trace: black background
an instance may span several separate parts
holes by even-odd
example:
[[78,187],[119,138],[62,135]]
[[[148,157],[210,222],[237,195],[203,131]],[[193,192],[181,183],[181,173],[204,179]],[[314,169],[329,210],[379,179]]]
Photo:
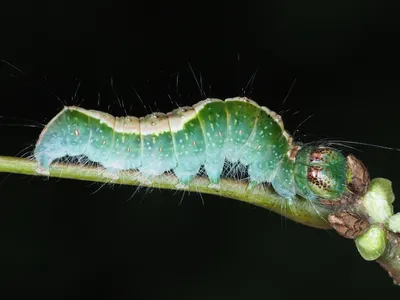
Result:
[[[287,1],[216,2],[211,5],[205,2],[73,1],[18,1],[1,3],[0,57],[22,70],[22,74],[6,64],[0,64],[0,155],[15,155],[36,141],[41,129],[7,124],[47,123],[63,106],[53,93],[69,105],[82,102],[81,107],[108,111],[116,115],[124,115],[111,87],[111,79],[129,114],[140,116],[150,111],[170,111],[178,105],[191,105],[203,99],[188,66],[189,61],[199,79],[200,72],[206,96],[224,98],[243,94],[282,114],[287,129],[292,133],[307,116],[315,115],[299,128],[297,138],[302,141],[336,138],[400,148],[398,106],[400,93],[399,58],[399,10],[389,1]],[[238,202],[213,196],[186,193],[181,204],[182,192],[140,189],[132,198],[135,188],[128,186],[105,186],[84,182],[2,174],[0,189],[0,280],[2,299],[23,297],[58,298],[138,299],[291,299],[295,297],[320,298],[386,297],[400,292],[377,263],[364,262],[351,241],[340,238],[333,232],[305,227],[262,209]],[[355,154],[364,161],[373,177],[384,177],[393,181],[395,193],[400,194],[399,179],[400,152],[356,145]],[[259,69],[253,87],[245,89],[249,78]],[[287,100],[283,102],[295,77],[297,82]],[[147,109],[142,104],[133,89],[140,95]],[[81,86],[74,98],[78,81]]]

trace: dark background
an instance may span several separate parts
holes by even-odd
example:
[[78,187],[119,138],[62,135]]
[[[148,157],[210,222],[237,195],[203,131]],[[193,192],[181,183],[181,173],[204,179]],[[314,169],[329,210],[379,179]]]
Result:
[[[302,125],[296,135],[299,141],[335,138],[400,148],[398,106],[400,94],[399,57],[399,9],[389,1],[288,1],[215,2],[211,6],[205,2],[73,1],[18,1],[1,3],[0,57],[20,69],[22,74],[4,63],[0,65],[0,155],[29,154],[29,150],[21,151],[35,142],[41,129],[7,124],[47,123],[63,106],[53,93],[69,105],[82,102],[81,107],[108,111],[116,115],[124,115],[111,87],[111,79],[129,114],[140,116],[152,110],[169,111],[180,105],[191,105],[204,98],[197,87],[188,62],[202,81],[206,96],[223,98],[246,95],[283,115],[286,127],[291,133],[310,115],[315,115]],[[296,297],[341,299],[383,297],[400,293],[386,273],[375,263],[363,261],[352,242],[339,237],[333,232],[304,227],[257,207],[219,197],[186,193],[181,204],[182,192],[140,189],[132,198],[135,186],[105,186],[84,182],[1,174],[0,197],[0,299],[26,297],[84,299],[94,296],[99,299],[292,299]],[[400,193],[399,180],[400,152],[356,145],[355,154],[364,161],[373,177],[384,177],[392,180],[396,194]],[[249,79],[259,69],[253,86],[245,88]],[[283,101],[296,77],[296,83],[287,101]],[[133,87],[142,98],[147,110],[136,95]],[[80,87],[74,98],[78,82]]]

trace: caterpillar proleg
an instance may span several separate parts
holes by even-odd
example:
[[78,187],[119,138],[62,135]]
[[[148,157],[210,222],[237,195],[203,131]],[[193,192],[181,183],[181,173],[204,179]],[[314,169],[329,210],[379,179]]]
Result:
[[188,185],[203,166],[212,185],[218,185],[223,169],[225,160],[233,163],[238,162],[248,167],[248,171],[250,186],[266,182],[271,183],[277,193],[288,200],[293,200],[297,194],[311,201],[318,199],[329,200],[338,200],[349,192],[361,192],[365,185],[359,183],[361,177],[369,177],[359,170],[365,170],[362,164],[352,156],[345,157],[340,151],[326,146],[313,146],[297,144],[285,130],[281,117],[274,112],[250,99],[242,97],[223,99],[206,99],[190,107],[182,107],[167,113],[153,113],[143,117],[115,117],[103,112],[72,106],[66,107],[49,122],[42,132],[36,144],[34,155],[38,163],[38,172],[48,174],[51,162],[66,155],[73,156],[84,155],[91,161],[101,164],[109,175],[117,177],[120,170],[138,169],[145,177],[150,178],[172,170],[182,185]]

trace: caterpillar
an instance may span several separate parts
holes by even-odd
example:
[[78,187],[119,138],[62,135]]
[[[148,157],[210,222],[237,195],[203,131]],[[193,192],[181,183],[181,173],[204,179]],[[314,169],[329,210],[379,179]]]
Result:
[[360,192],[364,187],[356,184],[360,180],[359,170],[364,169],[362,163],[351,156],[346,157],[338,150],[325,145],[304,145],[294,142],[292,136],[285,131],[282,119],[277,113],[245,97],[236,97],[223,100],[211,98],[199,102],[192,106],[180,107],[168,113],[153,113],[140,118],[131,116],[115,117],[107,113],[73,106],[66,106],[45,126],[35,146],[34,156],[38,163],[37,173],[48,174],[52,161],[65,156],[85,156],[91,161],[101,164],[112,178],[117,178],[120,170],[138,169],[147,179],[172,170],[182,185],[188,185],[203,166],[212,186],[218,187],[225,161],[238,162],[248,167],[249,187],[266,182],[271,183],[275,191],[285,199],[292,200],[298,195],[310,201],[319,199],[336,200],[351,192]]

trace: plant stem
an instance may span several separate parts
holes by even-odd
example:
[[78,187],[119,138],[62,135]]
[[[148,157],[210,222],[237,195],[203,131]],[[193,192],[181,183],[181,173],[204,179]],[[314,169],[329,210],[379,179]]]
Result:
[[[313,227],[326,229],[331,228],[329,224],[326,220],[328,215],[332,211],[322,207],[316,207],[314,203],[300,199],[299,201],[294,201],[289,205],[282,205],[288,201],[275,193],[272,188],[260,185],[251,190],[247,189],[247,183],[243,181],[237,181],[230,179],[221,179],[219,188],[212,188],[207,178],[203,177],[196,177],[184,190],[217,195],[245,202],[268,209],[284,216],[296,222],[304,224]],[[177,190],[178,179],[173,175],[163,175],[155,177],[151,183],[146,181],[138,171],[126,171],[120,172],[118,179],[113,180],[104,176],[104,169],[100,167],[92,167],[73,164],[56,163],[51,166],[49,177],[72,179],[90,181],[123,184]],[[26,159],[4,156],[0,156],[0,172],[39,176],[44,176],[36,172],[37,165],[35,161]]]
[[[229,179],[221,179],[219,188],[213,188],[209,186],[209,180],[204,177],[196,177],[184,190],[211,194],[242,201],[273,211],[286,217],[296,222],[317,228],[330,229],[332,228],[327,220],[328,216],[336,211],[344,211],[350,208],[345,206],[335,206],[331,209],[319,206],[315,203],[301,199],[289,203],[284,199],[275,193],[272,188],[261,185],[249,190],[246,182]],[[126,171],[120,172],[118,179],[111,179],[104,176],[105,170],[100,167],[83,166],[74,164],[56,163],[51,166],[49,177],[70,179],[130,185],[138,185],[146,187],[152,187],[175,190],[181,188],[178,184],[177,178],[173,175],[166,174],[153,178],[151,182],[147,182],[143,176],[137,171]],[[398,285],[400,282],[400,235],[387,230],[387,247],[382,256],[376,260],[391,276]],[[0,156],[0,172],[38,176],[46,176],[36,172],[37,165],[35,161],[26,159],[4,156]],[[367,213],[364,206],[357,202],[351,211],[356,211],[366,217]]]

